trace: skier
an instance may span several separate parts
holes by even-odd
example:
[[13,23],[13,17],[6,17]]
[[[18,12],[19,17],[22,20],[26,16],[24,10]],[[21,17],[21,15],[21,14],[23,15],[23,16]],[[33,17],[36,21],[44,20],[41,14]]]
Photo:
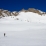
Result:
[[6,34],[4,32],[4,38]]

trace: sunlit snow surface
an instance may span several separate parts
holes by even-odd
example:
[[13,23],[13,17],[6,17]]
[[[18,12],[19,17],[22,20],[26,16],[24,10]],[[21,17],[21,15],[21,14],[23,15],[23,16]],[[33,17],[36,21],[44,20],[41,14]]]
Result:
[[[14,18],[11,18],[11,17],[5,17],[5,18],[0,19],[0,46],[46,46],[46,22],[45,21],[46,21],[46,19],[44,17],[43,18],[42,17],[41,18],[39,17],[39,18],[36,17],[36,18],[32,19],[31,18],[29,19],[28,17],[26,18],[26,16],[25,17],[26,18],[26,21],[25,21],[24,16],[21,18],[21,16],[15,17],[13,16]],[[16,20],[16,18],[20,18],[19,20]],[[6,36],[4,37],[4,35],[3,34],[6,33]],[[44,23],[42,19],[44,18],[44,20],[45,20]],[[40,22],[39,21],[38,22],[36,21],[35,20],[40,20]],[[27,21],[28,18],[29,22]],[[33,18],[33,17],[32,17]],[[37,19],[36,19],[37,18]],[[40,18],[40,19],[39,18]],[[35,19],[35,20],[34,20]],[[41,20],[42,20],[42,21]]]

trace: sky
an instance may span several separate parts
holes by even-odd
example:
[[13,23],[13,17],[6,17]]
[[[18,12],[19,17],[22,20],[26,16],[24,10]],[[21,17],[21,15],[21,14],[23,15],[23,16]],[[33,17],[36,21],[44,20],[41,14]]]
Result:
[[46,0],[0,0],[0,9],[3,9],[11,11],[19,11],[23,9],[23,8],[27,10],[29,8],[33,8],[41,10],[46,12]]

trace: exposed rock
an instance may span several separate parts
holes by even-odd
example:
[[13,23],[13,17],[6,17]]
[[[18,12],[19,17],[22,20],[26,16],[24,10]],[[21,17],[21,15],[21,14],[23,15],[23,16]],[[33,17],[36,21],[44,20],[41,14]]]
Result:
[[15,11],[11,13],[15,16],[17,16],[19,14],[16,10],[16,13]]
[[11,16],[11,12],[7,10],[5,10],[1,11],[9,16]]
[[27,9],[29,10],[22,9],[21,12],[32,12],[36,13],[40,15],[45,14],[45,12],[43,12],[37,9],[31,8]]
[[0,9],[0,16],[3,16],[4,17],[3,13],[2,15],[3,9]]
[[37,14],[41,15],[43,14],[39,12],[39,10],[33,8],[29,8],[28,11],[30,12],[39,13]]
[[20,11],[23,12],[27,12],[29,11],[24,9],[24,8]]
[[11,12],[7,10],[0,9],[0,16],[6,17],[5,16],[3,13],[7,14],[9,17],[11,14]]
[[16,20],[19,20],[19,18],[16,18]]

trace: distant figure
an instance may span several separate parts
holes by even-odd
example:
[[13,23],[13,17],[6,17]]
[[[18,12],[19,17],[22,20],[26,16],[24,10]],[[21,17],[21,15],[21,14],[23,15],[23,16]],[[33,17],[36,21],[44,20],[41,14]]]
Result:
[[6,34],[4,32],[4,38]]

